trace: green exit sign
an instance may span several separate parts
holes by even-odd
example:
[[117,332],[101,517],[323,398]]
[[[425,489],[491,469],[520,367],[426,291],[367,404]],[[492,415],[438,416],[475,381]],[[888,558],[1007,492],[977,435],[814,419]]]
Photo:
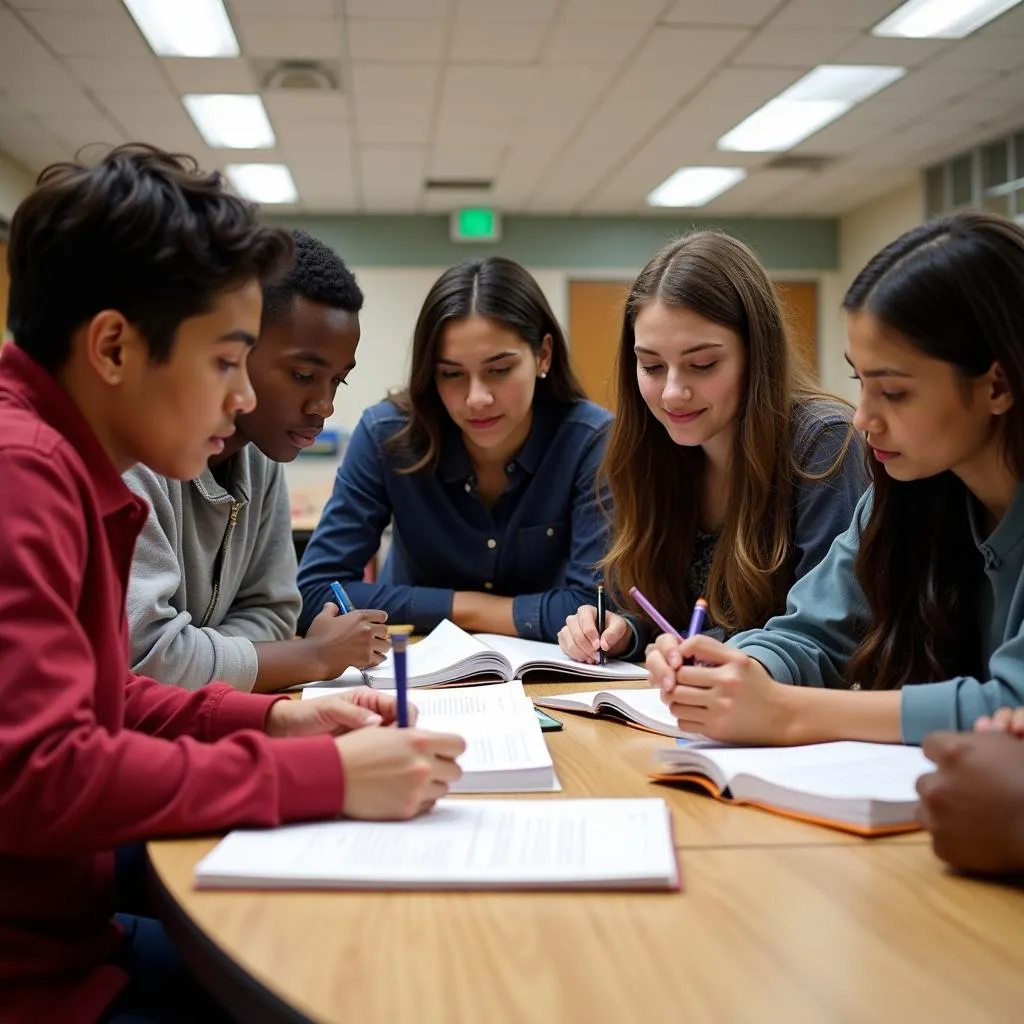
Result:
[[451,218],[451,240],[461,242],[487,242],[500,240],[501,234],[500,216],[496,211],[485,208],[468,208],[454,211]]

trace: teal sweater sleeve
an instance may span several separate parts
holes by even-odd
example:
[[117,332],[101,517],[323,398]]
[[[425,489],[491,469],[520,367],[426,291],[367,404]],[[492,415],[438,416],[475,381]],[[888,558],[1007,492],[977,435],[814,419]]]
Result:
[[[845,666],[856,647],[868,617],[867,603],[855,577],[853,565],[861,533],[870,511],[870,491],[859,504],[850,528],[837,538],[825,560],[793,586],[788,597],[786,613],[770,620],[764,628],[737,634],[728,642],[763,664],[774,680],[797,685],[846,688]],[[980,716],[990,714],[1002,706],[1024,706],[1024,579],[1021,572],[1019,544],[1005,558],[987,558],[985,587],[990,588],[995,599],[991,621],[970,624],[969,628],[982,628],[987,656],[987,679],[961,676],[939,682],[907,685],[901,691],[901,733],[904,743],[919,744],[928,733],[937,730],[969,730]],[[871,686],[871,680],[858,680],[865,689]]]

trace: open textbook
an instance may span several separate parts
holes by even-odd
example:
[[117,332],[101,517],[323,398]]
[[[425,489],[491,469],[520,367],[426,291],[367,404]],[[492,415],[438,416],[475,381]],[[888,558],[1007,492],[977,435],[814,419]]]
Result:
[[674,737],[700,739],[696,735],[679,730],[677,721],[662,701],[660,689],[646,687],[634,689],[622,689],[592,692],[573,692],[533,698],[535,705],[542,707],[577,712],[613,718],[659,734]]
[[[524,692],[521,681],[513,681],[484,687],[419,691],[409,698],[418,711],[417,727],[439,732],[455,733],[466,741],[466,751],[457,760],[464,774],[451,788],[452,793],[549,792],[561,790],[555,775],[553,762],[531,702]],[[319,687],[304,689],[302,699],[312,699],[344,690]]]
[[729,747],[708,742],[680,745],[658,751],[660,770],[654,777],[660,781],[695,783],[718,797],[866,836],[920,829],[915,817],[918,800],[915,788],[916,780],[934,767],[918,747],[844,741],[796,747]]
[[[408,684],[411,688],[464,682],[468,680],[507,680],[524,678],[528,673],[564,674],[591,679],[627,680],[648,678],[644,665],[612,660],[603,665],[589,665],[573,661],[555,644],[493,634],[470,634],[446,619],[427,635],[407,649]],[[394,673],[391,653],[378,667],[363,671],[349,670],[335,681],[335,685],[368,684],[376,688],[394,688]]]
[[443,889],[678,889],[680,883],[668,809],[663,799],[539,800],[442,800],[428,813],[406,822],[341,821],[287,826],[277,829],[230,832],[196,867],[197,888],[272,888],[412,890]]

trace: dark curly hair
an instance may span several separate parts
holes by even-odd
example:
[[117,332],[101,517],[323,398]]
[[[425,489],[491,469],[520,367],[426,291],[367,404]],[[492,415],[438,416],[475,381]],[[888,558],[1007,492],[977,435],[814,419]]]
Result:
[[17,345],[52,372],[68,359],[73,332],[103,309],[117,309],[142,332],[154,362],[168,360],[181,321],[210,311],[218,294],[253,280],[267,281],[285,268],[293,247],[288,232],[259,225],[255,206],[225,191],[221,175],[202,173],[191,157],[171,154],[152,146],[135,143],[116,147],[92,165],[72,161],[51,165],[40,174],[35,190],[20,204],[12,220],[8,253],[10,284],[8,323]]
[[329,246],[302,230],[294,230],[292,234],[294,242],[294,255],[291,267],[284,278],[269,284],[263,288],[263,325],[274,322],[278,323],[287,318],[296,295],[318,304],[356,314],[362,309],[364,298],[353,274],[342,260]]

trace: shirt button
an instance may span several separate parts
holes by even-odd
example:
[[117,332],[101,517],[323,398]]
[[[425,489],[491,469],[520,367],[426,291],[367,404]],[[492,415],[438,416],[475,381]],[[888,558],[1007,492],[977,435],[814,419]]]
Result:
[[549,537],[553,537],[555,532],[553,528],[549,527],[546,531],[546,535]]
[[493,549],[497,547],[497,542],[495,538],[491,538],[487,540],[487,546],[489,549]]
[[484,583],[484,588],[489,591],[493,589],[493,583],[490,581],[488,581]]
[[467,481],[464,486],[464,490],[468,493],[472,490],[472,483]]
[[506,472],[510,474],[514,471],[516,467],[514,462],[509,462],[505,468]]

